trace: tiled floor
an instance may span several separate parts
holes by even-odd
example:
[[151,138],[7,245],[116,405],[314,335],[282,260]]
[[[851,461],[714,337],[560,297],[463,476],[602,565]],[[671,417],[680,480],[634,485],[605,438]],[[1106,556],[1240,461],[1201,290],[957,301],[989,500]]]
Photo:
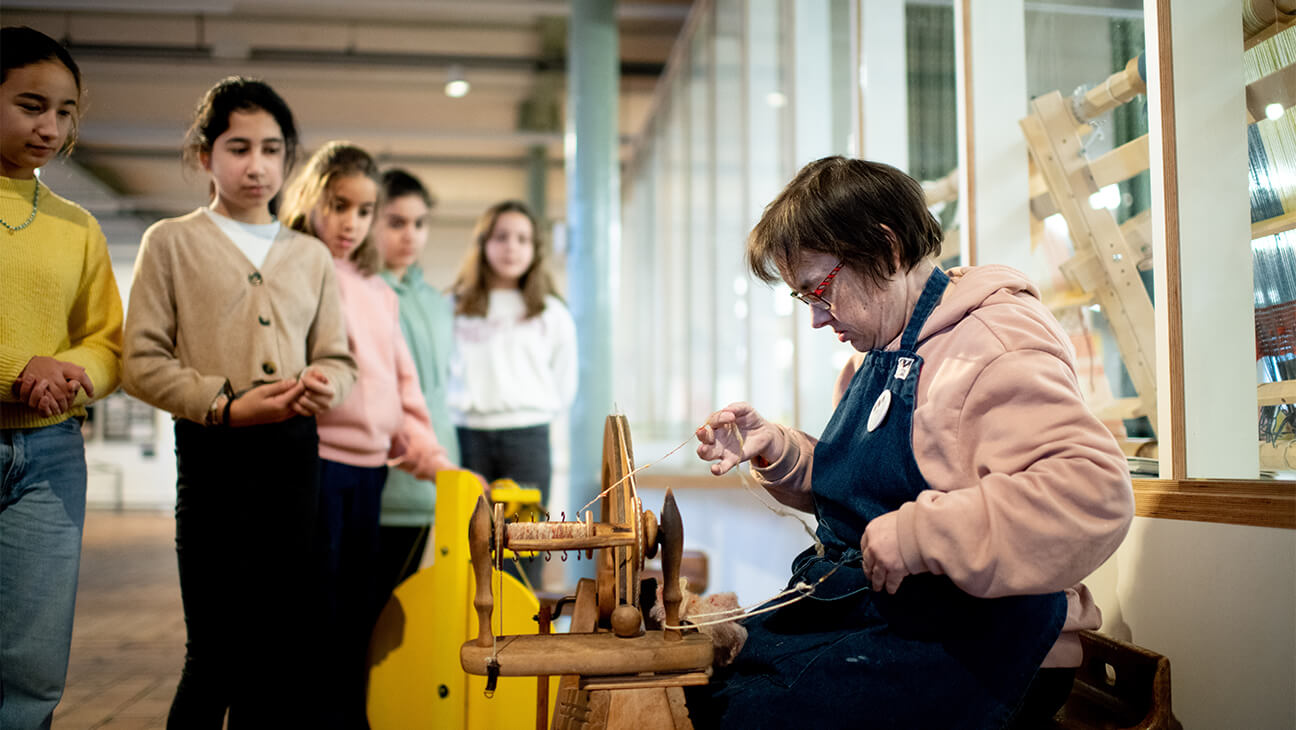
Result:
[[69,672],[65,695],[54,715],[54,730],[84,730],[92,728],[134,729],[163,728],[183,659],[185,636],[174,550],[174,520],[170,513],[92,511],[87,513]]

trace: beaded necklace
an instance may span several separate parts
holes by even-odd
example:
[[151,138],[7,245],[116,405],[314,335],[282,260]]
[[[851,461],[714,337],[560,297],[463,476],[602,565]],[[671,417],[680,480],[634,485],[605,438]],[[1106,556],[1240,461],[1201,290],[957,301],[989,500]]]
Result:
[[0,225],[12,232],[18,232],[28,227],[34,220],[37,213],[40,184],[38,180],[34,187],[31,213],[25,222],[15,227],[2,219],[0,219]]

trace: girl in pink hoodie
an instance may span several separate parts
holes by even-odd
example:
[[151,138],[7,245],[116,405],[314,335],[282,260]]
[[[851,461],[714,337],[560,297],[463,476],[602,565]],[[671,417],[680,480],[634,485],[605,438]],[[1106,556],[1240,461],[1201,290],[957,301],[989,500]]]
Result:
[[320,416],[318,425],[321,463],[320,546],[324,556],[323,592],[327,624],[323,635],[337,642],[326,654],[340,712],[334,716],[338,727],[365,727],[364,694],[368,640],[379,609],[379,588],[374,580],[378,558],[380,498],[389,463],[421,479],[433,480],[440,469],[455,469],[434,435],[415,367],[400,327],[397,296],[375,273],[380,269],[379,252],[368,236],[374,215],[380,178],[376,163],[364,150],[343,142],[329,142],[313,155],[300,177],[288,188],[281,218],[288,227],[319,237],[333,256],[351,352],[359,369],[355,385],[345,402]]
[[859,351],[837,380],[835,412],[820,438],[766,421],[746,403],[735,403],[712,415],[699,433],[699,454],[717,475],[750,460],[753,474],[780,502],[817,515],[819,547],[797,556],[790,588],[800,584],[804,599],[745,621],[749,636],[739,656],[708,687],[690,691],[690,711],[699,726],[792,726],[800,710],[817,702],[832,706],[836,724],[845,727],[1035,727],[1045,725],[1066,697],[1081,657],[1076,631],[1098,627],[1101,616],[1081,580],[1116,550],[1133,516],[1130,477],[1118,444],[1082,402],[1068,339],[1024,276],[1003,266],[942,271],[932,261],[942,238],[916,181],[885,165],[835,157],[808,164],[767,208],[748,241],[748,264],[762,280],[783,279],[812,310],[813,327],[827,327]]

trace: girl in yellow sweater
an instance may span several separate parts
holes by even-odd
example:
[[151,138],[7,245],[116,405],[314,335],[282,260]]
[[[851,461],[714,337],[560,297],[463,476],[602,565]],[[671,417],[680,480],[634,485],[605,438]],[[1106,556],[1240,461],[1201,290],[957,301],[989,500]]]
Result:
[[103,233],[94,218],[82,208],[54,194],[36,179],[35,171],[72,146],[82,92],[79,69],[67,51],[54,40],[28,27],[7,27],[0,30],[0,304],[0,690],[0,728],[48,727],[65,685],[85,509],[86,469],[80,426],[87,402],[115,390],[119,379],[122,309]]

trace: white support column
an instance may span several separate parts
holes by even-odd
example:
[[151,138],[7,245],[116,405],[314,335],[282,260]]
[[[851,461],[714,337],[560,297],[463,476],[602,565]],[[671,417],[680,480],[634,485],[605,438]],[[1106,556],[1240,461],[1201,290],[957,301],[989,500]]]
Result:
[[[1158,404],[1163,478],[1255,478],[1258,474],[1253,278],[1250,246],[1248,168],[1240,18],[1236,1],[1216,0],[1168,5],[1168,0],[1145,0],[1153,220],[1153,242],[1156,289]],[[1175,415],[1175,391],[1182,392],[1182,413]],[[1178,296],[1178,307],[1172,307],[1165,293]]]
[[[834,17],[832,0],[796,0],[790,3],[792,32],[791,57],[792,93],[789,98],[792,107],[792,151],[795,171],[824,156],[846,153],[844,135],[839,146],[834,123],[837,105],[849,102],[838,94],[853,94],[853,89],[833,87],[832,63],[850,63],[849,52],[834,59],[832,39]],[[812,434],[820,434],[832,414],[831,383],[849,355],[848,347],[836,341],[828,331],[812,329],[809,308],[797,303],[795,310],[794,340],[795,344],[796,425]]]
[[833,91],[830,71],[832,60],[830,37],[831,29],[831,9],[829,0],[800,0],[791,5],[792,17],[792,93],[789,98],[792,105],[794,171],[812,161],[840,151],[833,147],[832,115],[830,109]]
[[1029,183],[1027,147],[1017,122],[1027,113],[1024,0],[999,0],[992,4],[974,4],[969,0],[954,0],[959,160],[960,230],[963,262],[975,264],[1002,263],[1025,271],[1029,270]]
[[908,119],[905,0],[867,0],[858,4],[860,29],[859,78],[863,138],[859,150],[862,158],[891,165],[903,171],[908,171]]
[[570,288],[568,302],[578,333],[579,388],[570,415],[570,505],[583,504],[599,493],[602,456],[603,422],[614,406],[612,382],[612,305],[617,287],[621,213],[618,134],[619,42],[615,0],[574,0],[568,29],[567,168],[568,281],[581,283]]

